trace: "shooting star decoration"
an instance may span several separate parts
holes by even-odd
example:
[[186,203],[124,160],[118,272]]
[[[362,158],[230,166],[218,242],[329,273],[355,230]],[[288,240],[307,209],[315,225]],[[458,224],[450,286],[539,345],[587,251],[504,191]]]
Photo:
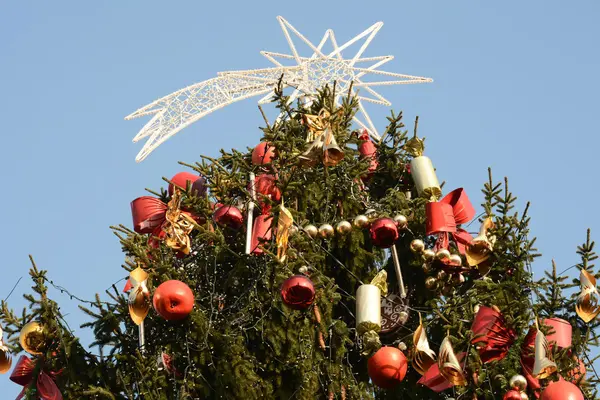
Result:
[[[127,116],[127,120],[149,115],[154,115],[134,138],[133,143],[148,137],[144,146],[137,156],[135,161],[140,162],[161,144],[179,131],[216,110],[243,99],[266,94],[258,103],[262,104],[270,102],[275,88],[281,76],[284,87],[295,88],[290,97],[290,102],[302,97],[308,97],[315,94],[319,88],[337,83],[336,102],[351,89],[352,95],[357,95],[357,90],[363,90],[359,96],[359,110],[363,118],[354,117],[355,122],[368,131],[373,138],[380,139],[377,131],[363,105],[362,101],[388,106],[392,104],[371,87],[378,86],[433,82],[430,78],[407,75],[377,70],[380,66],[392,60],[394,56],[361,57],[364,52],[382,26],[383,22],[378,22],[341,46],[338,46],[333,30],[327,30],[317,47],[307,39],[280,15],[278,20],[291,50],[292,54],[286,54],[262,51],[262,55],[275,64],[276,67],[252,70],[219,72],[216,77],[187,87],[159,99]],[[314,51],[311,57],[300,56],[292,39],[291,32]],[[356,54],[350,59],[342,58],[342,51],[365,37],[366,39]],[[361,78],[369,74],[390,77],[391,80],[362,82]],[[322,51],[323,46],[330,40],[333,51],[327,54]],[[295,61],[297,65],[285,66],[279,60]],[[357,67],[358,63],[371,63],[366,67]]]

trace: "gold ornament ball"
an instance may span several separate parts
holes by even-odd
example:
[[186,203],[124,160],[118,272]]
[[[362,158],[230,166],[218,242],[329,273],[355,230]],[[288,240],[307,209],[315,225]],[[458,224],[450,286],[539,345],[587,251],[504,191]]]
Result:
[[324,224],[319,227],[319,235],[323,238],[328,238],[333,236],[335,232],[333,226],[329,224]]
[[402,351],[406,351],[407,350],[407,346],[404,342],[400,342],[398,345],[398,349]]
[[296,235],[298,232],[298,227],[296,225],[292,225],[289,229],[289,235],[292,236]]
[[353,221],[354,226],[358,228],[365,228],[369,223],[369,218],[365,215],[360,215],[356,217],[355,218]]
[[427,289],[434,290],[437,285],[437,279],[434,277],[430,276],[425,279],[425,286]]
[[439,260],[446,260],[450,258],[451,257],[451,253],[446,249],[441,249],[443,250],[439,250],[436,254],[436,258]]
[[425,261],[430,262],[435,258],[435,253],[433,250],[429,249],[425,249],[423,252],[423,259],[424,257]]
[[476,314],[478,313],[480,309],[480,305],[478,304],[479,305],[475,305],[474,308],[474,313]]
[[420,253],[424,251],[425,246],[423,241],[419,239],[413,239],[415,240],[411,241],[410,246],[411,250],[415,253]]
[[396,215],[393,219],[397,226],[400,230],[406,229],[408,225],[408,220],[406,216],[399,214],[400,215]]
[[527,386],[527,381],[525,377],[521,375],[515,375],[510,378],[509,382],[509,386],[514,389],[521,392],[526,390]]
[[409,314],[405,311],[401,311],[399,314],[399,321],[403,324],[405,324],[407,321],[409,317]]
[[523,400],[527,400],[529,399],[527,394],[525,393],[527,392],[520,392],[521,398]]
[[455,284],[461,284],[465,282],[465,278],[463,274],[461,273],[457,273],[452,275],[452,282]]
[[308,271],[308,267],[306,266],[301,266],[298,271],[302,274],[306,274]]
[[319,232],[316,226],[312,225],[308,225],[304,227],[304,231],[312,238],[315,238],[318,234]]
[[37,322],[33,321],[25,325],[21,330],[19,339],[21,346],[24,350],[32,355],[41,355],[46,343],[46,339],[44,329],[42,325]]
[[441,281],[445,280],[447,277],[447,273],[443,270],[439,270],[437,274],[437,279]]
[[425,274],[429,274],[431,272],[431,268],[432,269],[430,264],[425,263],[422,265],[422,269]]
[[455,266],[459,266],[462,265],[462,259],[460,255],[456,254],[452,254],[449,259],[450,263]]
[[338,234],[343,235],[348,234],[352,229],[352,225],[347,221],[340,221],[336,226],[336,232],[337,230]]

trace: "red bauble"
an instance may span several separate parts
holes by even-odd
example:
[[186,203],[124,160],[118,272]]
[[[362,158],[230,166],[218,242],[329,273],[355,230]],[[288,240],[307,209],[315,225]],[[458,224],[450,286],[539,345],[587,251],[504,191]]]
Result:
[[264,252],[261,246],[264,246],[266,242],[270,241],[272,237],[273,232],[272,225],[273,219],[271,215],[260,214],[254,221],[252,232],[251,243],[251,250],[252,254],[263,254]]
[[233,229],[238,229],[243,226],[244,219],[242,214],[240,210],[233,206],[221,206],[214,212],[213,217],[215,222],[220,225],[229,227]]
[[392,388],[404,379],[407,371],[407,359],[401,350],[395,347],[385,346],[377,351],[368,361],[368,374],[374,384],[382,388],[387,389]]
[[153,306],[158,314],[167,320],[181,320],[188,316],[192,310],[194,305],[194,295],[189,286],[182,282],[177,280],[170,280],[161,284],[155,291],[153,298]]
[[261,165],[271,163],[275,155],[275,148],[266,142],[262,142],[255,147],[252,153],[252,163],[255,165]]
[[[192,173],[186,172],[181,172],[173,176],[171,180],[174,184],[182,188],[187,188],[187,183],[190,182],[192,186],[192,192],[197,196],[203,196],[206,192],[206,180],[202,177]],[[172,195],[174,191],[174,185],[169,183],[168,190],[169,195]]]
[[519,391],[517,390],[511,389],[503,396],[503,400],[522,400],[522,397]]
[[395,222],[390,218],[380,218],[373,222],[370,229],[371,235],[372,240],[374,245],[380,247],[384,248],[388,248],[392,246],[399,237],[398,230]]
[[255,189],[259,205],[263,214],[270,212],[270,206],[266,203],[262,197],[265,196],[272,200],[272,201],[277,202],[281,200],[281,193],[280,189],[276,186],[276,179],[274,176],[266,174],[262,174],[257,176],[255,180]]
[[572,383],[562,380],[550,383],[543,391],[541,395],[540,400],[584,400],[584,397],[581,391],[577,386]]
[[314,302],[315,292],[314,285],[310,279],[301,275],[295,275],[284,281],[281,288],[281,295],[284,303],[294,309],[302,310],[310,306]]

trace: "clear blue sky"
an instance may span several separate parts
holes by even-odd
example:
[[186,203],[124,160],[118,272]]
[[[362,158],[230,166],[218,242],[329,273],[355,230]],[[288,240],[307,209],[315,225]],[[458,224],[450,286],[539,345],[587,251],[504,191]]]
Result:
[[[420,133],[428,138],[427,152],[448,188],[465,187],[474,204],[481,203],[480,189],[487,178],[487,166],[493,167],[497,179],[507,176],[521,206],[531,200],[532,231],[544,256],[534,265],[537,276],[555,258],[560,269],[578,262],[574,252],[589,226],[600,240],[600,214],[595,203],[598,196],[598,94],[600,90],[600,54],[598,50],[600,3],[592,1],[514,1],[502,2],[458,1],[282,2],[120,1],[86,2],[69,0],[49,2],[5,1],[0,14],[0,112],[2,117],[0,163],[5,190],[0,202],[3,211],[1,298],[5,297],[19,277],[25,277],[10,300],[17,308],[23,304],[19,295],[29,288],[27,254],[33,254],[40,267],[51,270],[50,278],[82,297],[90,298],[123,276],[121,247],[107,226],[122,223],[131,226],[130,201],[179,171],[176,161],[197,161],[199,154],[216,155],[220,148],[243,148],[259,142],[262,121],[254,100],[247,100],[214,113],[171,138],[140,165],[133,161],[141,146],[130,141],[145,121],[124,121],[122,117],[157,98],[185,86],[213,77],[218,71],[267,67],[271,64],[259,54],[260,49],[287,53],[287,45],[275,17],[281,14],[310,39],[318,42],[327,28],[334,28],[338,42],[343,42],[380,20],[386,23],[365,55],[395,55],[385,70],[435,78],[434,84],[382,88],[381,93],[393,102],[393,109],[404,110],[407,122],[420,115]],[[85,319],[68,297],[54,292],[72,326],[78,326]],[[2,398],[12,398],[20,389],[5,376],[0,378]],[[389,110],[381,106],[367,105],[376,124],[382,128]]]

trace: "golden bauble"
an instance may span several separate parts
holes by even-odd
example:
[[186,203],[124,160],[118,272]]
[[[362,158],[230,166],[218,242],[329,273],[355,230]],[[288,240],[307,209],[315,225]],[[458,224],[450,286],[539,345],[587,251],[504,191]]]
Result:
[[37,322],[33,321],[25,325],[21,330],[19,339],[21,346],[24,350],[32,355],[41,355],[46,345],[46,337],[43,326]]
[[302,266],[297,270],[302,274],[306,274],[308,271],[308,267],[306,266]]
[[409,317],[409,316],[408,312],[404,311],[402,311],[398,314],[399,316],[399,321],[403,324],[405,324],[407,321]]
[[426,263],[423,263],[425,264],[422,264],[422,269],[425,274],[429,274],[431,272],[432,268],[430,264]]
[[430,276],[425,279],[425,286],[427,289],[434,290],[437,285],[437,279],[434,277]]
[[398,349],[402,351],[406,351],[407,350],[407,346],[404,342],[400,342],[399,344],[398,342]]
[[441,281],[445,280],[447,277],[447,273],[443,270],[439,270],[437,273],[437,279]]
[[293,236],[297,234],[298,232],[298,227],[295,225],[291,225],[289,229],[289,236]]
[[509,386],[514,389],[521,392],[526,390],[527,386],[527,381],[525,377],[517,374],[517,375],[512,376],[509,381]]
[[304,231],[312,238],[315,238],[318,234],[319,232],[317,227],[313,225],[308,225],[304,227]]
[[340,221],[336,226],[336,230],[338,234],[343,235],[350,233],[352,229],[352,226],[350,222],[346,221]]
[[433,250],[429,249],[425,249],[422,254],[425,261],[429,262],[433,261],[435,257],[435,253]]
[[521,398],[523,400],[528,400],[529,398],[527,394],[525,393],[527,392],[522,391],[524,392],[520,392]]
[[451,265],[456,266],[458,266],[462,265],[462,259],[460,255],[456,254],[452,254],[449,259]]
[[323,238],[329,238],[333,236],[335,232],[335,231],[332,225],[328,224],[324,224],[319,227],[319,235]]
[[355,218],[353,221],[354,226],[358,228],[364,228],[368,226],[369,222],[369,218],[365,215],[360,215],[356,217]]
[[419,239],[415,239],[411,241],[410,246],[411,250],[415,253],[420,253],[424,251],[425,245],[423,241]]
[[399,214],[400,215],[396,215],[393,219],[397,226],[400,230],[406,229],[408,225],[408,220],[406,216]]
[[480,305],[478,304],[479,305],[475,305],[474,308],[474,313],[476,314],[478,313],[480,309]]
[[465,278],[463,274],[461,273],[456,273],[452,275],[452,282],[455,284],[461,284],[465,282]]
[[439,250],[436,254],[436,258],[439,260],[447,260],[451,257],[451,253],[446,249],[441,249],[443,250]]

